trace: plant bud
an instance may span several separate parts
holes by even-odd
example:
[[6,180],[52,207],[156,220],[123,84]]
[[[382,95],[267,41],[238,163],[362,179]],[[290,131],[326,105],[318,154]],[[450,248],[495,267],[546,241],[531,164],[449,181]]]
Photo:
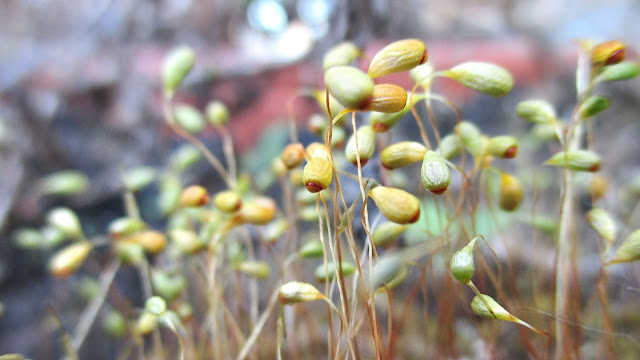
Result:
[[396,223],[390,221],[386,221],[376,226],[372,234],[372,240],[376,247],[385,247],[392,243],[393,239],[394,240],[407,229],[407,225],[396,224]]
[[191,106],[187,105],[176,105],[173,110],[174,118],[176,123],[183,129],[192,134],[197,134],[203,131],[206,127],[206,123],[201,113],[195,108]]
[[619,247],[615,254],[615,258],[608,263],[609,264],[628,262],[636,261],[640,259],[640,230],[637,230],[632,233],[626,237],[626,238]]
[[305,159],[309,160],[317,157],[322,158],[329,160],[330,156],[326,146],[324,143],[312,142],[306,147],[305,154]]
[[80,241],[67,246],[55,253],[48,263],[49,272],[56,277],[63,278],[68,276],[75,272],[82,264],[92,249],[94,245],[88,241]]
[[150,313],[157,316],[162,316],[167,310],[167,305],[165,300],[158,296],[153,296],[145,301],[145,310]]
[[428,55],[426,47],[422,41],[415,39],[406,39],[391,43],[378,52],[374,57],[369,65],[368,74],[371,78],[375,78],[389,74],[406,71],[426,62],[428,59]]
[[289,223],[286,219],[282,218],[267,225],[264,230],[262,238],[264,242],[269,243],[267,244],[273,243],[281,239],[289,228]]
[[46,217],[46,220],[49,225],[58,229],[63,232],[66,237],[73,238],[77,238],[82,237],[82,230],[79,218],[73,210],[65,207],[58,207],[49,211]]
[[437,195],[444,193],[448,187],[451,181],[451,176],[449,168],[442,156],[433,151],[429,150],[424,154],[421,172],[422,181],[426,189]]
[[232,213],[239,210],[242,206],[242,199],[238,193],[234,191],[230,190],[218,192],[214,197],[213,202],[216,208],[225,213]]
[[599,113],[605,110],[609,107],[609,99],[604,97],[595,95],[588,98],[581,104],[578,111],[582,120],[583,119],[588,118],[594,116]]
[[[342,104],[350,109],[357,110],[364,110],[370,107],[373,97],[374,83],[366,74],[357,68],[349,66],[337,66],[328,69],[325,73],[324,79],[327,87],[332,95]],[[335,117],[338,114],[331,114]]]
[[149,185],[156,180],[156,172],[155,168],[142,166],[131,169],[127,171],[123,174],[123,182],[127,190],[134,192],[142,189]]
[[[392,128],[399,120],[411,110],[412,105],[414,105],[419,101],[424,100],[424,94],[415,94],[411,97],[408,93],[407,100],[403,108],[397,112],[391,113],[380,112],[376,111],[372,111],[369,116],[369,122],[371,127],[377,132],[385,132]],[[411,98],[411,102],[408,100]]]
[[382,151],[380,156],[382,165],[385,168],[391,170],[403,167],[419,161],[423,159],[427,149],[423,144],[411,141],[406,141],[393,144],[389,146]]
[[191,70],[193,68],[195,61],[195,52],[189,47],[183,45],[172,50],[165,59],[163,67],[162,76],[165,92],[172,94]]
[[445,72],[445,75],[455,80],[464,86],[484,94],[492,96],[503,96],[509,92],[513,86],[513,80],[510,73],[503,68],[492,63],[480,62],[467,62],[456,66]]
[[141,313],[136,324],[136,333],[140,336],[145,336],[151,334],[157,325],[157,321],[158,317],[150,312],[145,311]]
[[147,227],[145,222],[139,219],[131,217],[122,217],[114,220],[109,223],[108,228],[109,235],[113,238],[116,239],[144,230]]
[[126,335],[127,329],[127,325],[125,320],[123,316],[119,312],[113,311],[109,311],[103,320],[103,327],[106,333],[112,337],[116,338],[120,338]]
[[292,281],[282,285],[279,290],[278,297],[279,303],[282,305],[287,305],[317,300],[326,298],[325,296],[316,289],[313,285],[307,283]]
[[331,163],[326,159],[319,157],[314,157],[305,166],[303,170],[303,182],[308,191],[312,193],[316,193],[329,187],[332,183],[333,171]]
[[517,104],[516,109],[516,114],[521,118],[527,121],[543,124],[552,124],[556,122],[556,113],[553,106],[545,100],[534,99],[532,100],[526,100]]
[[156,269],[151,272],[151,282],[156,293],[168,301],[172,301],[178,298],[186,286],[186,279],[181,275],[170,276],[167,272]]
[[604,210],[599,208],[592,208],[586,215],[586,219],[593,229],[597,231],[600,236],[610,245],[614,242],[617,235],[617,227],[615,222],[611,216]]
[[192,144],[188,143],[180,146],[172,152],[170,159],[170,163],[175,170],[183,171],[196,163],[202,159],[202,155],[199,149],[198,149]]
[[128,236],[125,238],[123,240],[137,244],[142,246],[147,253],[156,254],[162,251],[166,247],[167,239],[165,235],[161,232],[154,230],[145,230]]
[[462,121],[457,125],[455,129],[455,133],[461,138],[463,145],[472,155],[477,156],[481,155],[484,151],[485,146],[482,134],[475,124],[467,121]]
[[[315,279],[319,282],[325,282],[325,280],[332,281],[335,277],[336,271],[336,267],[334,262],[329,262],[325,270],[325,264],[321,264],[315,269],[314,274]],[[341,264],[342,268],[342,273],[344,277],[346,277],[354,274],[356,270],[355,266],[349,262],[343,260]]]
[[292,169],[300,165],[304,159],[305,154],[305,150],[303,145],[299,143],[291,144],[286,146],[283,150],[281,154],[281,158],[283,163],[288,169]]
[[362,51],[352,42],[348,41],[344,41],[337,44],[331,48],[327,51],[323,58],[323,70],[327,71],[326,70],[332,67],[337,66],[349,65],[350,64],[357,59],[362,55]]
[[[357,131],[358,150],[360,157],[360,163],[363,167],[373,155],[376,145],[376,140],[375,133],[371,127],[367,125],[363,125]],[[355,167],[357,165],[356,142],[355,133],[349,139],[346,145],[345,152],[346,160],[353,164]]]
[[204,187],[197,185],[193,185],[184,189],[181,194],[179,202],[181,207],[200,207],[208,204],[209,200],[209,196],[207,191]]
[[477,316],[509,321],[515,321],[516,318],[500,305],[491,297],[483,294],[482,299],[476,295],[472,300],[471,305],[472,310]]
[[174,229],[169,232],[169,236],[175,246],[179,249],[181,253],[186,254],[193,254],[198,252],[204,249],[206,244],[191,230],[179,229]]
[[458,280],[464,284],[468,284],[473,276],[475,271],[474,261],[473,256],[473,247],[475,243],[476,239],[474,238],[464,247],[453,254],[450,263],[450,269],[454,277]]
[[41,192],[46,195],[54,195],[65,196],[74,195],[85,192],[89,186],[89,180],[86,175],[78,171],[68,170],[63,170],[51,174],[41,179],[38,183],[38,187]]
[[511,159],[516,157],[518,150],[518,141],[515,137],[507,135],[503,135],[501,136],[497,136],[490,139],[487,144],[487,150],[489,154],[495,157],[500,158],[507,158]]
[[379,260],[374,266],[371,277],[372,289],[374,291],[386,285],[399,275],[406,267],[400,257],[395,255],[387,255]]
[[313,240],[304,244],[301,248],[298,253],[301,257],[306,258],[317,258],[322,257],[324,253],[322,243],[320,240]]
[[578,171],[597,172],[600,168],[600,157],[592,151],[586,150],[572,150],[574,151],[559,152],[552,156],[546,163],[548,165],[567,168],[571,170]]
[[593,174],[589,186],[589,193],[593,201],[603,198],[608,188],[609,184],[607,177],[596,174]]
[[261,261],[244,261],[236,265],[235,269],[252,277],[259,279],[267,279],[270,273],[270,269],[269,265],[265,262]]
[[405,191],[400,189],[382,186],[378,186],[369,191],[368,194],[374,201],[379,209],[387,219],[395,223],[401,224],[414,223],[420,218],[420,205],[418,199],[413,195]]
[[438,153],[444,158],[448,160],[452,159],[460,153],[462,149],[462,145],[460,139],[457,135],[453,134],[448,134],[442,137],[440,142],[436,151]]
[[640,68],[636,62],[628,61],[623,61],[623,62],[605,67],[602,70],[595,79],[596,82],[602,82],[615,81],[628,80],[637,77],[640,72]]
[[234,214],[233,222],[240,223],[247,223],[257,225],[265,225],[271,222],[275,216],[278,210],[276,203],[271,198],[265,197],[259,197],[244,205],[239,211]]
[[384,113],[396,113],[402,110],[407,103],[407,94],[406,90],[399,86],[391,84],[375,84],[373,92],[373,100],[369,109],[368,110]]
[[426,62],[410,70],[409,75],[413,82],[425,88],[427,88],[431,82],[434,71],[433,66],[429,63]]
[[619,41],[613,40],[611,41],[603,42],[593,47],[591,51],[591,61],[593,66],[604,66],[611,65],[619,63],[623,61],[625,57],[625,45]]
[[523,194],[523,190],[519,180],[515,177],[511,175],[505,173],[501,173],[500,176],[499,203],[500,208],[506,211],[513,211],[518,208],[522,200]]
[[217,101],[210,101],[206,107],[205,112],[207,119],[211,125],[216,126],[223,126],[227,124],[229,119],[229,113],[227,108],[223,102]]

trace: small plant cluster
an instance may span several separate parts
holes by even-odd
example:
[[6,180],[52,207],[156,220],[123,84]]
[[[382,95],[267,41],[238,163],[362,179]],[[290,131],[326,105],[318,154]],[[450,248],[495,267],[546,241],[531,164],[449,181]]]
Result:
[[[283,196],[281,201],[265,194],[254,178],[237,170],[232,137],[226,127],[230,115],[224,104],[212,100],[203,113],[191,106],[175,103],[173,96],[195,64],[195,54],[188,46],[175,49],[166,57],[163,73],[166,123],[190,143],[174,151],[164,172],[144,167],[123,171],[124,216],[111,222],[104,236],[86,238],[76,212],[62,206],[48,211],[44,228],[20,230],[15,243],[24,248],[59,248],[49,261],[49,272],[58,279],[75,275],[92,252],[109,253],[108,263],[96,282],[87,307],[64,342],[68,357],[76,358],[96,318],[101,318],[107,333],[123,342],[119,357],[208,359],[318,356],[318,351],[330,358],[406,358],[411,352],[403,347],[418,348],[422,356],[455,357],[470,351],[475,339],[482,341],[489,356],[496,356],[501,324],[474,320],[474,330],[456,328],[457,317],[477,317],[515,322],[543,336],[521,333],[522,346],[534,358],[547,358],[556,342],[555,357],[566,358],[577,347],[567,323],[575,273],[576,245],[570,230],[574,223],[572,173],[578,171],[595,172],[601,168],[600,158],[592,148],[582,148],[583,125],[610,105],[606,97],[593,94],[596,84],[636,77],[639,65],[624,60],[625,45],[615,41],[598,44],[582,43],[577,76],[578,102],[569,122],[559,119],[553,106],[545,100],[525,100],[516,107],[517,116],[535,123],[534,134],[547,134],[545,140],[559,150],[545,164],[564,168],[555,296],[555,336],[512,315],[506,308],[519,310],[512,285],[505,278],[501,264],[510,260],[494,251],[494,241],[478,232],[478,213],[514,217],[525,196],[525,188],[517,176],[500,168],[518,155],[519,139],[511,134],[486,135],[472,121],[464,120],[460,109],[447,98],[432,91],[435,81],[445,77],[485,95],[501,97],[513,88],[513,77],[501,66],[484,62],[466,62],[438,72],[429,64],[426,45],[416,38],[391,42],[372,57],[366,71],[352,64],[362,61],[364,52],[351,42],[340,43],[327,52],[323,60],[325,88],[300,92],[316,100],[321,112],[310,117],[307,127],[318,139],[305,145],[299,142],[295,121],[290,124],[290,142],[272,162],[271,171]],[[604,208],[593,208],[586,219],[603,239],[601,288],[606,292],[605,265],[640,259],[640,230],[631,233],[609,258],[617,234],[616,219]],[[139,273],[146,302],[141,308],[119,309],[105,301],[121,266],[132,266]],[[164,230],[148,226],[133,194],[155,182],[159,187],[158,208],[168,218]],[[63,195],[84,191],[89,183],[85,176],[70,170],[45,177],[40,186],[44,193]],[[203,157],[212,165],[223,181],[223,189],[211,194],[204,186],[183,184],[181,175]],[[223,136],[224,162],[217,158],[197,137],[209,125]],[[451,133],[441,134],[432,108],[435,101],[454,111],[457,120]],[[397,122],[414,120],[422,141],[392,141]],[[381,81],[387,74],[408,72],[415,86],[410,89]],[[480,238],[492,253],[493,260],[480,256],[482,272],[475,274],[474,245]],[[421,240],[399,245],[397,239],[411,231]],[[304,303],[322,299],[327,309],[317,308],[312,312]],[[428,128],[416,108],[422,104],[427,108]],[[403,339],[413,325],[419,338]],[[452,279],[470,287],[471,293],[460,290]],[[613,333],[609,323],[603,333]]]

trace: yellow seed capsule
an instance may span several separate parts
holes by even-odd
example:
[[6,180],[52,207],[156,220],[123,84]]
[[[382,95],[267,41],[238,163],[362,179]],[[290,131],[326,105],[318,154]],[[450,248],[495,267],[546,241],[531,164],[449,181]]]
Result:
[[174,49],[169,53],[164,62],[162,74],[164,88],[167,93],[172,94],[191,70],[195,62],[195,54],[191,48],[187,46],[181,46]]
[[193,254],[204,249],[205,248],[205,244],[195,233],[190,230],[178,229],[174,229],[169,232],[169,236],[173,243],[182,253],[187,254]]
[[[366,74],[357,68],[350,66],[336,66],[327,70],[324,77],[325,83],[330,92],[340,103],[349,108],[355,110],[364,110],[369,108],[373,99],[374,82]],[[338,114],[332,114],[334,117]]]
[[414,223],[420,218],[420,207],[418,199],[413,195],[405,191],[400,189],[382,186],[378,186],[369,191],[368,195],[373,199],[379,209],[388,220],[400,224]]
[[50,260],[48,266],[49,271],[53,276],[61,278],[66,277],[72,274],[81,266],[93,247],[92,243],[88,241],[81,241],[72,244],[58,251]]
[[614,40],[597,44],[591,51],[591,59],[592,65],[597,66],[602,66],[611,65],[619,63],[623,61],[625,57],[625,45],[619,41]]
[[161,232],[154,230],[145,230],[128,236],[123,240],[137,244],[142,246],[147,253],[156,254],[162,251],[166,247],[167,239],[165,235]]
[[413,82],[425,88],[428,88],[430,83],[432,79],[432,75],[434,74],[434,70],[433,66],[429,63],[424,63],[410,70],[409,74]]
[[278,294],[278,300],[281,305],[287,305],[317,300],[325,298],[323,294],[318,291],[313,285],[306,283],[294,281],[283,284],[280,288]]
[[[326,90],[315,90],[313,92],[313,96],[322,110],[328,115],[330,110],[331,117],[335,117],[346,108],[345,105],[341,104],[330,92],[329,97],[329,110],[327,107]],[[348,117],[348,115],[346,114],[341,117],[342,118],[337,119],[335,124],[340,126],[344,124]],[[324,127],[325,131],[328,124],[328,120]],[[322,117],[325,119],[327,117]]]
[[155,291],[163,298],[169,301],[177,299],[185,288],[187,283],[185,277],[179,274],[173,276],[163,270],[154,269],[151,273],[151,282]]
[[323,143],[316,142],[312,142],[306,147],[305,154],[306,159],[309,160],[317,157],[322,158],[329,160],[329,153],[325,144]]
[[296,168],[289,171],[289,180],[293,186],[302,186],[304,185],[303,178],[303,169],[297,168]]
[[601,199],[605,195],[609,185],[609,181],[606,177],[597,174],[593,174],[589,186],[589,192],[593,200]]
[[[375,132],[370,126],[366,125],[361,127],[357,130],[358,144],[357,148],[360,156],[360,163],[363,167],[373,155],[375,150],[376,144]],[[345,150],[345,156],[347,161],[357,166],[356,140],[355,135],[352,135],[348,141]]]
[[393,73],[407,71],[421,64],[425,63],[428,59],[428,55],[426,47],[424,43],[417,39],[406,39],[394,42],[386,46],[375,55],[370,64],[368,71],[368,75],[372,78],[378,77]]
[[193,185],[188,187],[183,190],[180,196],[180,206],[185,207],[199,207],[208,204],[209,200],[209,196],[207,191],[204,187],[197,185]]
[[303,145],[299,143],[291,144],[286,146],[283,150],[281,154],[281,159],[283,163],[288,169],[292,169],[298,166],[303,162],[305,154],[305,150]]
[[503,135],[501,136],[492,137],[487,144],[487,150],[489,154],[495,157],[502,158],[515,158],[518,152],[518,142],[517,138],[507,135]]
[[384,149],[380,155],[382,166],[390,170],[400,168],[422,160],[428,149],[421,143],[410,141],[406,141],[393,144]]
[[350,64],[362,55],[362,51],[352,42],[348,41],[344,41],[335,45],[327,51],[323,58],[323,70],[326,70],[330,68],[335,66],[348,65]]
[[286,174],[288,170],[282,161],[280,157],[275,157],[277,158],[274,158],[271,165],[271,169],[274,175],[278,177],[282,176]]
[[214,126],[224,126],[228,121],[229,117],[229,113],[227,107],[222,102],[218,101],[212,101],[208,103],[208,104],[205,110],[206,115],[208,122]]
[[399,120],[411,110],[411,106],[424,99],[424,94],[414,94],[410,97],[408,92],[406,103],[402,109],[394,113],[387,113],[375,111],[371,111],[369,118],[369,122],[374,131],[379,132],[385,132],[392,128]]
[[222,191],[216,194],[213,201],[216,208],[223,212],[228,213],[232,213],[238,210],[242,207],[242,199],[238,193],[234,191],[230,190],[225,190],[227,191]]
[[443,74],[455,80],[464,86],[484,94],[492,96],[502,96],[508,93],[513,88],[513,79],[510,73],[502,67],[491,63],[481,62],[468,62],[455,66]]
[[406,90],[399,86],[392,84],[375,84],[373,92],[373,100],[368,110],[384,113],[395,113],[401,111],[405,106],[407,102],[407,94]]
[[267,279],[270,273],[270,269],[269,265],[265,262],[261,261],[244,261],[236,265],[235,269],[240,272],[244,273],[252,277],[259,279]]
[[501,173],[500,179],[499,200],[499,204],[500,208],[506,211],[512,211],[518,208],[522,200],[523,194],[523,190],[519,180],[515,177],[511,175],[505,173]]
[[234,214],[232,221],[239,224],[247,223],[257,225],[266,225],[272,221],[277,213],[278,209],[274,200],[267,197],[259,197],[242,206],[240,210]]
[[305,166],[303,172],[303,182],[308,191],[312,193],[316,193],[327,188],[331,185],[333,176],[333,171],[331,163],[327,159],[320,157],[316,157],[309,160],[309,161]]
[[157,325],[157,321],[158,317],[150,312],[144,311],[139,317],[135,327],[136,333],[140,336],[145,336],[150,334],[155,329]]

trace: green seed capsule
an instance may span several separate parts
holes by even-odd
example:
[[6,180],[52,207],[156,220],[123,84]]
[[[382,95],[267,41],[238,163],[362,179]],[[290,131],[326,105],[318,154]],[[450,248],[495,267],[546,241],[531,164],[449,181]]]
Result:
[[513,211],[518,208],[522,200],[523,194],[523,190],[519,180],[515,177],[511,175],[505,173],[501,173],[500,179],[499,200],[499,204],[500,208],[506,211]]
[[445,75],[455,80],[464,86],[484,94],[492,96],[504,96],[513,88],[513,80],[511,75],[508,71],[501,67],[491,63],[481,62],[467,62],[456,66],[445,72]]
[[458,280],[464,284],[468,284],[473,276],[475,271],[474,261],[473,256],[473,248],[476,239],[474,238],[464,247],[453,254],[450,263],[450,269],[454,277]]
[[182,190],[182,185],[179,179],[175,176],[168,176],[161,181],[159,185],[159,194],[157,200],[157,205],[162,215],[166,216],[174,212],[178,208],[180,197]]
[[63,170],[51,174],[41,179],[38,183],[38,187],[41,192],[46,195],[55,195],[66,196],[79,194],[85,192],[89,187],[89,180],[87,176],[79,171],[67,170]]
[[145,310],[150,313],[157,316],[162,316],[167,310],[167,305],[165,300],[158,296],[154,296],[146,300],[145,305]]
[[213,202],[216,208],[225,213],[232,213],[238,210],[242,207],[242,199],[240,195],[236,192],[231,190],[227,190],[217,193],[214,197]]
[[447,134],[446,136],[442,137],[436,152],[440,154],[444,158],[448,160],[452,159],[459,154],[462,150],[462,144],[460,139],[457,135],[453,134]]
[[151,334],[156,327],[158,318],[157,316],[149,312],[145,311],[146,312],[142,312],[136,324],[136,328],[135,329],[137,334],[141,336],[145,336]]
[[[349,108],[355,110],[365,110],[369,108],[373,99],[374,82],[365,73],[355,67],[347,66],[336,66],[327,70],[324,77],[325,83],[330,92],[340,103]],[[335,116],[338,114],[331,114]]]
[[572,150],[574,151],[559,152],[552,156],[546,163],[548,165],[567,168],[576,171],[597,172],[600,168],[600,157],[592,151],[586,150]]
[[581,104],[578,111],[582,120],[583,119],[588,118],[594,116],[599,113],[605,110],[609,107],[609,99],[604,97],[595,95],[588,98]]
[[170,157],[170,163],[175,170],[183,171],[195,164],[202,159],[202,155],[200,151],[194,145],[190,144],[183,144],[173,151]]
[[502,158],[507,158],[511,159],[516,157],[518,150],[518,141],[515,137],[507,135],[503,135],[490,138],[487,144],[487,150],[490,155],[495,157]]
[[[332,281],[335,277],[336,271],[335,265],[333,262],[329,262],[325,270],[325,264],[321,264],[315,269],[314,274],[315,279],[319,282],[324,282],[328,277],[328,281]],[[346,277],[354,274],[356,270],[355,266],[349,262],[345,261],[342,261],[342,272],[344,277]]]
[[13,233],[13,244],[20,248],[29,250],[33,250],[45,247],[46,243],[45,245],[43,234],[39,230],[31,228],[22,228]]
[[174,49],[167,55],[164,62],[162,74],[165,92],[172,94],[181,83],[194,66],[195,60],[195,54],[191,48],[187,46],[181,46]]
[[421,172],[422,181],[426,189],[437,195],[444,193],[448,187],[451,181],[451,176],[449,168],[442,156],[433,151],[429,150],[424,154]]
[[113,238],[116,239],[144,230],[147,227],[145,222],[137,218],[129,217],[122,217],[116,219],[109,223],[108,228],[109,235]]
[[203,131],[206,126],[206,122],[203,117],[199,110],[191,106],[187,105],[176,105],[173,110],[175,122],[183,129],[192,134],[197,134]]
[[323,294],[318,291],[313,285],[306,283],[294,281],[283,284],[280,288],[278,294],[278,300],[281,305],[287,305],[317,300],[325,298]]
[[420,207],[418,199],[413,195],[405,191],[400,189],[382,186],[378,186],[369,191],[368,195],[373,199],[379,209],[388,220],[400,224],[414,223],[420,218]]
[[[322,110],[328,115],[330,109],[330,116],[335,117],[347,107],[338,101],[330,92],[329,97],[329,110],[327,106],[326,92],[323,90],[317,90],[313,92],[313,96]],[[347,113],[335,121],[335,125],[342,126],[347,119],[349,115]],[[328,126],[328,120],[326,123],[325,130]],[[327,117],[323,117],[324,120]]]
[[396,278],[406,267],[400,257],[393,255],[387,255],[386,257],[382,258],[374,265],[371,277],[372,286],[372,290],[374,291],[386,285]]
[[374,243],[376,247],[385,247],[389,245],[401,234],[407,229],[407,225],[396,224],[396,223],[390,221],[386,221],[376,226],[372,234],[372,238]]
[[264,229],[262,238],[264,242],[269,244],[274,243],[281,239],[289,228],[289,223],[286,219],[282,218],[267,225]]
[[222,102],[218,101],[212,101],[207,104],[205,111],[207,119],[211,125],[216,126],[223,126],[227,124],[229,119],[229,113],[227,107]]
[[126,321],[123,316],[119,312],[113,311],[109,311],[103,320],[103,327],[106,333],[112,337],[116,338],[120,338],[125,336],[127,331],[127,326]]
[[244,273],[252,277],[259,279],[267,279],[270,273],[270,269],[269,265],[265,262],[261,261],[244,261],[236,265],[235,269],[240,272]]
[[55,253],[48,263],[48,270],[53,276],[61,278],[67,277],[75,272],[82,264],[94,246],[88,241],[80,241],[67,246]]
[[484,151],[485,145],[482,134],[475,124],[467,121],[462,121],[457,125],[455,129],[455,133],[459,136],[462,141],[463,145],[472,155],[477,156],[481,155]]
[[614,242],[617,235],[617,227],[615,222],[608,212],[602,209],[598,208],[592,208],[586,215],[586,219],[593,229],[597,231],[600,236],[610,245]]
[[179,249],[181,253],[186,254],[193,254],[198,252],[204,249],[206,244],[191,230],[179,229],[174,229],[169,232],[169,236],[175,246]]
[[[376,144],[375,132],[370,126],[366,125],[361,127],[357,130],[358,144],[357,150],[358,149],[360,156],[360,163],[363,167],[373,155],[375,150]],[[345,150],[345,156],[348,161],[356,166],[357,165],[356,142],[355,135],[352,135],[347,142]]]
[[306,258],[318,258],[323,256],[324,252],[321,240],[313,240],[304,244],[301,248],[298,253],[301,257]]
[[370,108],[368,110],[385,113],[396,113],[402,110],[405,106],[407,102],[407,92],[402,87],[392,84],[378,84],[374,85],[373,98]]
[[422,143],[408,141],[393,144],[384,149],[381,153],[381,162],[383,167],[390,170],[400,168],[422,160],[428,149]]
[[594,81],[598,82],[619,81],[632,79],[636,77],[640,74],[640,68],[638,63],[630,61],[624,61],[617,64],[611,65],[603,68],[601,72],[597,76]]
[[628,262],[636,261],[640,259],[640,230],[636,230],[628,236],[621,244],[616,252],[614,259],[609,262],[609,264]]
[[83,233],[79,218],[73,210],[65,207],[58,207],[51,210],[47,213],[46,220],[49,225],[58,229],[63,232],[66,237],[75,239],[81,237]]
[[333,176],[333,171],[331,163],[326,158],[316,157],[310,160],[305,166],[303,170],[303,182],[308,191],[312,193],[316,193],[327,188],[331,185]]
[[425,88],[428,88],[431,82],[434,71],[433,66],[429,63],[424,63],[410,70],[409,74],[413,82]]
[[115,252],[123,264],[134,265],[139,265],[146,261],[146,257],[144,248],[139,244],[127,241],[119,241],[114,243]]
[[327,51],[323,58],[323,70],[327,71],[326,70],[332,67],[338,66],[349,65],[358,58],[362,55],[362,51],[352,42],[348,41],[344,41],[335,45]]
[[152,183],[156,180],[156,170],[151,167],[143,167],[134,168],[127,171],[123,174],[123,182],[125,186],[128,190],[133,192],[138,191],[146,187]]
[[178,274],[173,276],[162,270],[154,269],[151,273],[151,282],[156,293],[168,301],[172,301],[178,298],[187,285],[186,280],[183,276]]
[[[501,320],[514,321],[516,318],[500,305],[491,297],[483,294],[482,297],[484,300],[484,302],[477,296],[474,297],[471,303],[471,307],[473,312],[478,316],[482,317],[495,318]],[[487,303],[488,307],[484,304]]]
[[556,113],[554,108],[551,104],[544,100],[535,99],[533,100],[526,100],[517,104],[516,109],[516,114],[521,118],[527,121],[543,124],[552,124],[556,122]]
[[428,59],[428,55],[426,47],[422,41],[415,39],[406,39],[391,43],[378,52],[372,60],[369,67],[368,74],[371,78],[375,78],[389,74],[406,71],[426,62]]

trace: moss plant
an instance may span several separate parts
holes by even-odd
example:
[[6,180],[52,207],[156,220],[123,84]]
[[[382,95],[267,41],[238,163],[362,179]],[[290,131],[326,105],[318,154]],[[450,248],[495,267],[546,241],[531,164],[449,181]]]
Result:
[[[112,220],[102,236],[87,238],[80,219],[72,209],[58,206],[47,213],[45,226],[17,231],[14,244],[30,250],[54,249],[48,268],[55,277],[66,278],[94,271],[84,263],[97,254],[108,259],[87,305],[64,344],[67,357],[75,359],[98,318],[119,345],[119,358],[188,359],[306,358],[371,359],[411,358],[411,347],[427,358],[472,357],[474,348],[501,349],[495,357],[578,358],[581,302],[576,301],[578,247],[571,229],[576,227],[574,172],[595,172],[607,167],[595,148],[583,140],[585,127],[605,113],[611,101],[596,93],[598,83],[630,79],[638,74],[638,64],[624,60],[625,46],[619,42],[581,44],[576,83],[577,101],[571,119],[563,120],[548,99],[522,100],[513,115],[534,123],[535,142],[557,142],[545,163],[558,169],[562,190],[559,221],[538,215],[529,180],[518,171],[531,148],[524,134],[486,134],[451,101],[434,90],[440,81],[455,81],[485,96],[505,97],[515,84],[508,70],[495,64],[471,61],[438,71],[428,61],[427,45],[417,38],[390,43],[371,58],[367,71],[353,65],[364,53],[350,41],[329,49],[318,76],[324,87],[299,91],[319,104],[307,127],[318,137],[306,145],[299,140],[293,112],[289,126],[289,142],[276,153],[266,174],[245,173],[234,153],[233,137],[227,127],[235,115],[214,98],[201,110],[173,99],[197,61],[194,51],[182,45],[167,56],[163,69],[164,119],[188,144],[173,151],[165,169],[141,168],[123,170],[122,184],[124,216]],[[606,266],[640,260],[639,231],[620,230],[616,213],[602,204],[588,212],[587,222],[603,240],[600,256],[603,265],[596,285],[601,308],[604,355],[614,359],[618,353],[608,307]],[[555,292],[544,287],[553,274],[548,269],[530,268],[512,250],[529,240],[517,226],[531,226],[531,233],[557,234]],[[114,279],[122,267],[132,267],[139,276],[145,303],[128,307],[106,295],[115,288]],[[49,175],[38,184],[42,195],[74,195],[89,188],[87,177],[73,170]],[[157,208],[167,222],[158,228],[147,223],[146,209],[139,208],[134,194],[154,182],[159,190]],[[217,189],[186,183],[185,173],[203,157],[222,179]],[[415,122],[420,140],[399,141],[394,127],[400,121]],[[207,127],[223,138],[221,160],[199,137]],[[399,72],[408,72],[414,84],[410,89],[372,79]],[[444,105],[454,116],[446,134],[439,131],[442,123],[433,110],[433,102]],[[606,195],[605,179],[596,179],[590,192],[596,202]],[[495,320],[513,321],[545,337],[524,329],[505,342],[503,334],[515,325]],[[614,245],[620,233],[627,235],[620,245]],[[539,329],[549,329],[555,321],[554,335]]]

